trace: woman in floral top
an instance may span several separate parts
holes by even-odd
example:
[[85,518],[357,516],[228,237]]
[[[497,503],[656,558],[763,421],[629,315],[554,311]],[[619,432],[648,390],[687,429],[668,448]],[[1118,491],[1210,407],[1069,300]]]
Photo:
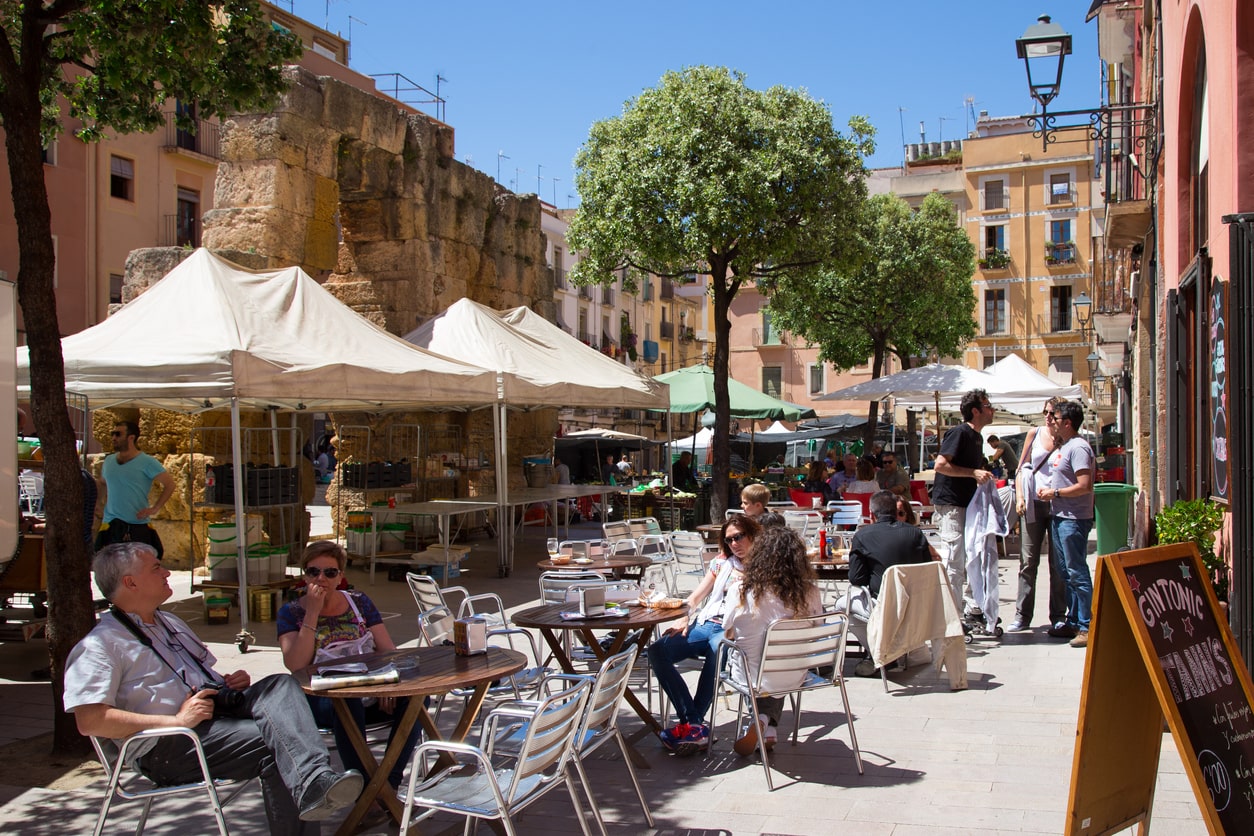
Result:
[[[337,589],[347,562],[347,553],[338,543],[322,540],[311,543],[304,551],[301,561],[306,580],[306,594],[299,599],[285,604],[277,615],[277,632],[285,666],[293,671],[347,656],[396,649],[376,607],[364,593]],[[311,709],[319,727],[332,729],[340,756],[346,768],[363,771],[361,763],[336,714],[330,697],[308,696]],[[392,725],[389,743],[404,712],[407,699],[384,698],[366,706],[361,698],[344,700],[364,734],[366,724],[390,720]],[[421,731],[416,723],[409,739],[388,780],[394,788],[398,787]]]

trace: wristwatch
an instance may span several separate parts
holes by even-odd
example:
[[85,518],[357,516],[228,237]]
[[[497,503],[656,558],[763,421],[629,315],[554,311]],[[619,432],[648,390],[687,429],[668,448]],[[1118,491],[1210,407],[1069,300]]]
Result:
[[1060,489],[1055,488],[1054,493],[1054,498],[1056,499],[1060,497]]

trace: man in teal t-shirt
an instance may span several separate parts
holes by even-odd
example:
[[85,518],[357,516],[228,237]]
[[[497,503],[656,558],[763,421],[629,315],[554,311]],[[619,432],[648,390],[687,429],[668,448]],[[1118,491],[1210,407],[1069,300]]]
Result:
[[[126,421],[116,424],[111,434],[115,452],[105,459],[102,468],[107,494],[103,517],[104,525],[96,541],[97,550],[109,544],[128,540],[146,543],[156,548],[158,560],[164,555],[160,538],[149,522],[173,495],[175,487],[172,477],[155,458],[140,451],[136,445],[140,430],[135,422]],[[150,505],[148,499],[154,481],[160,486],[161,492],[156,502]]]

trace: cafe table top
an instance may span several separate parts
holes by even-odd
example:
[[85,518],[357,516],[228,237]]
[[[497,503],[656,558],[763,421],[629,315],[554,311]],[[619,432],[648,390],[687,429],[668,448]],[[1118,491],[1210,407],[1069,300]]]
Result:
[[561,564],[554,563],[551,559],[544,559],[537,562],[537,566],[543,571],[581,571],[616,572],[632,568],[648,566],[653,563],[652,558],[646,555],[620,554],[603,558],[592,558],[585,562],[572,561]]
[[489,647],[486,653],[467,656],[457,655],[451,646],[413,648],[364,654],[336,659],[335,663],[363,662],[372,670],[392,661],[397,665],[401,679],[399,683],[339,688],[319,691],[310,690],[310,681],[320,665],[312,665],[296,672],[294,676],[306,693],[337,698],[365,698],[406,697],[443,694],[458,688],[472,687],[511,675],[525,668],[528,660],[524,654],[505,648]]
[[651,608],[635,605],[625,607],[627,614],[581,619],[562,619],[560,612],[577,610],[577,605],[569,602],[542,605],[519,612],[512,616],[513,623],[518,626],[544,629],[595,630],[629,630],[653,626],[686,617],[689,611],[686,605],[671,609]]

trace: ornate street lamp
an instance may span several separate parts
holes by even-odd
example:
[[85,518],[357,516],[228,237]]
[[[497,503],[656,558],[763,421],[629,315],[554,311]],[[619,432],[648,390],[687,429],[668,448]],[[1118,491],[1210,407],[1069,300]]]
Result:
[[1072,53],[1072,37],[1047,15],[1043,15],[1015,41],[1018,56],[1025,62],[1030,94],[1040,107],[1040,112],[1022,116],[1032,128],[1034,137],[1041,137],[1044,151],[1056,140],[1056,130],[1087,128],[1091,139],[1104,143],[1114,120],[1126,131],[1135,126],[1148,136],[1153,114],[1139,105],[1110,105],[1091,110],[1077,110],[1048,112],[1048,106],[1060,92],[1065,55]]
[[1081,292],[1072,302],[1073,311],[1083,339],[1087,340],[1088,334],[1088,327],[1091,320],[1092,305],[1092,301],[1085,293]]
[[1018,57],[1024,61],[1031,95],[1040,104],[1043,116],[1049,104],[1059,93],[1065,56],[1072,52],[1072,36],[1065,32],[1061,26],[1053,23],[1049,15],[1041,15],[1036,23],[1028,27],[1021,38],[1015,40]]
[[1096,382],[1096,378],[1099,376],[1098,369],[1100,360],[1100,356],[1094,349],[1086,358],[1090,380]]

